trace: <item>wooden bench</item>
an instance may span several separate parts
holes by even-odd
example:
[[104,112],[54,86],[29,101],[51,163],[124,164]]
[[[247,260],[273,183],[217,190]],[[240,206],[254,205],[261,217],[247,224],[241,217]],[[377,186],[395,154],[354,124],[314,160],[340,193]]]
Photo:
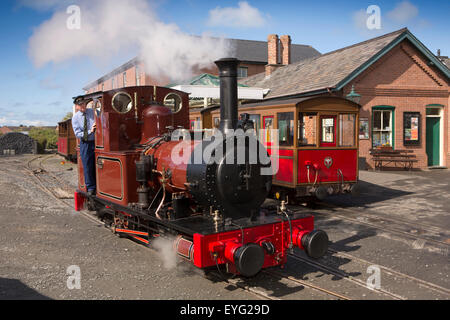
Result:
[[395,150],[387,148],[381,148],[379,149],[371,149],[370,152],[373,158],[375,166],[375,170],[380,170],[390,164],[394,164],[397,169],[397,164],[405,170],[410,170],[413,168],[413,164],[417,162],[416,155],[412,154],[415,151],[411,150]]

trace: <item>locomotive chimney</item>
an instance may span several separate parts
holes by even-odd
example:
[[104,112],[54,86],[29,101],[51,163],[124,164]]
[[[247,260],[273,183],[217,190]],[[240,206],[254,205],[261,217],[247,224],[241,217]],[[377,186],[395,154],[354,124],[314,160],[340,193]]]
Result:
[[237,77],[237,68],[240,62],[238,59],[232,58],[224,58],[215,62],[219,70],[220,82],[220,116],[221,118],[219,128],[224,133],[230,130],[234,130],[237,128],[238,116],[238,100]]

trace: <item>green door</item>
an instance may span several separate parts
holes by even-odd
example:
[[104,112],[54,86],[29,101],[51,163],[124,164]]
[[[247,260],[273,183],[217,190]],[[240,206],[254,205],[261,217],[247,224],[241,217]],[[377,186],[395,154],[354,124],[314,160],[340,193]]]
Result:
[[440,117],[426,117],[426,150],[428,157],[428,166],[438,166],[440,163]]

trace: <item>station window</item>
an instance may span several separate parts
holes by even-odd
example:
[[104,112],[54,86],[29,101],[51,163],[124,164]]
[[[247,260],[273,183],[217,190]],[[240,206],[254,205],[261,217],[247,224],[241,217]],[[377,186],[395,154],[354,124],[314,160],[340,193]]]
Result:
[[244,78],[248,76],[248,68],[246,67],[239,67],[238,70],[238,78]]
[[123,87],[126,87],[127,85],[127,79],[126,72],[124,72],[123,75]]
[[317,119],[317,113],[299,113],[298,126],[298,146],[316,146]]
[[392,110],[373,110],[373,124],[372,129],[373,147],[385,145],[392,146]]
[[292,112],[288,112],[284,113],[278,113],[277,116],[278,120],[279,140],[279,145],[282,146],[291,146],[293,145],[294,135],[294,113]]
[[355,131],[356,115],[354,114],[339,114],[339,146],[344,147],[353,147],[355,144]]

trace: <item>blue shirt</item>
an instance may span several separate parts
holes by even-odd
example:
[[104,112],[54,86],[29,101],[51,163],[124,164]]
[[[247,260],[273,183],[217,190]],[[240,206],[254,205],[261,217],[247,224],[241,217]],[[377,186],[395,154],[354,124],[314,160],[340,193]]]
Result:
[[[74,133],[77,138],[82,139],[84,135],[84,113],[80,111],[76,112],[72,119],[72,125]],[[95,135],[93,131],[91,130],[94,123],[95,123],[94,114],[94,110],[92,109],[86,109],[87,122],[88,136],[88,141],[94,141],[95,139]]]

